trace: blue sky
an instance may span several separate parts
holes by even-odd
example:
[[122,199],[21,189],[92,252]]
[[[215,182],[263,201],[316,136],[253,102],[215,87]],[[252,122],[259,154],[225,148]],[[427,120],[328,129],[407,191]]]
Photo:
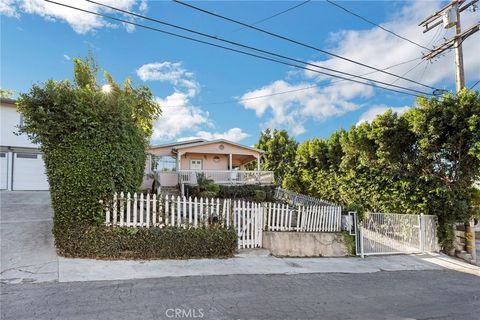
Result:
[[[1,87],[25,93],[33,83],[51,78],[59,80],[72,77],[72,58],[85,56],[91,50],[101,67],[108,70],[118,82],[129,76],[138,84],[149,85],[165,113],[156,124],[152,142],[157,143],[195,137],[211,139],[224,137],[249,145],[256,142],[260,130],[268,127],[286,129],[300,141],[314,137],[326,137],[339,128],[347,128],[363,120],[368,120],[390,107],[402,113],[415,103],[415,98],[345,81],[332,80],[313,73],[237,54],[175,38],[139,28],[132,28],[97,17],[63,8],[37,0],[10,1],[0,0],[1,26]],[[257,26],[371,65],[382,68],[420,57],[425,50],[393,36],[346,13],[325,1],[312,1],[293,10],[264,22]],[[364,74],[371,70],[260,33],[192,10],[170,1],[98,1],[246,44],[355,74]],[[406,37],[429,47],[442,41],[442,37],[450,37],[452,32],[439,28],[424,35],[417,23],[443,4],[439,1],[396,2],[392,1],[340,1],[341,5]],[[415,60],[388,70],[396,74],[403,74],[413,68],[406,76],[429,85],[450,90],[454,89],[454,71],[453,56],[450,52],[431,63]],[[202,2],[194,5],[246,22],[255,22],[298,4],[290,1]],[[473,52],[480,52],[478,33],[464,43],[467,85],[474,84],[480,74],[480,60]],[[425,89],[414,84],[382,73],[373,73],[371,78],[415,89]],[[87,2],[60,0],[79,7],[114,15]],[[478,11],[463,13],[463,27],[468,26],[479,19]],[[136,19],[135,21],[175,32],[179,31]],[[296,90],[314,86],[318,87],[302,90]],[[256,97],[273,94],[263,98]]]

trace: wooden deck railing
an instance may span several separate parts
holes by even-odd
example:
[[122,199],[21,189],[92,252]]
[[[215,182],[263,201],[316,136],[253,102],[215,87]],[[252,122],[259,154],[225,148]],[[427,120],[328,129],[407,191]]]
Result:
[[218,184],[273,184],[274,180],[274,175],[272,171],[251,171],[229,170],[180,170],[178,173],[180,183],[197,185],[197,174],[204,174],[206,178],[213,180],[213,181]]

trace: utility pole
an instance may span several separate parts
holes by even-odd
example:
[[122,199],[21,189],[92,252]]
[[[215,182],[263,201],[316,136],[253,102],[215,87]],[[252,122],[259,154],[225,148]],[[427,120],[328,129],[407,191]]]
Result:
[[463,54],[462,45],[463,41],[473,34],[478,31],[480,27],[480,23],[475,24],[463,32],[461,29],[460,13],[472,6],[472,11],[476,10],[478,0],[472,0],[464,6],[465,0],[451,0],[453,1],[418,24],[426,29],[422,32],[425,33],[429,31],[443,23],[443,28],[448,29],[454,26],[456,33],[454,37],[446,41],[438,47],[431,50],[423,55],[423,58],[427,60],[431,60],[440,54],[453,47],[455,50],[456,84],[456,91],[458,92],[465,87],[465,79],[463,61]]

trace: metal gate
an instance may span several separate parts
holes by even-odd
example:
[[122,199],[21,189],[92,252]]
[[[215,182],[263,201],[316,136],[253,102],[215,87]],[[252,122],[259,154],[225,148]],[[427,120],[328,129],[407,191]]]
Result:
[[357,250],[357,256],[373,255],[411,253],[421,253],[425,252],[438,251],[439,247],[436,232],[437,221],[436,216],[430,215],[398,214],[374,213],[366,213],[361,222],[357,222],[356,234]]

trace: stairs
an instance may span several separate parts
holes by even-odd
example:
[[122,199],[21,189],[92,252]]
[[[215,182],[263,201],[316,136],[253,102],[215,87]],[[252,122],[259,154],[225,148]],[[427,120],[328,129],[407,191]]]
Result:
[[172,196],[176,196],[174,197],[181,196],[181,192],[179,188],[177,187],[161,187],[161,194],[165,196],[165,195]]

